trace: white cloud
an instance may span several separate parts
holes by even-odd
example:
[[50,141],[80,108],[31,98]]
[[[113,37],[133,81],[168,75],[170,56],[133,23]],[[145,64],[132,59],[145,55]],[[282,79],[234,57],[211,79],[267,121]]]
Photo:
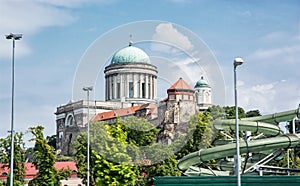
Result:
[[275,40],[280,40],[285,39],[290,36],[287,35],[287,33],[280,31],[274,31],[276,32],[272,32],[267,34],[260,38],[261,40],[265,41],[269,41],[273,42]]
[[242,86],[246,83],[244,81],[238,80],[237,82],[237,86]]
[[36,1],[22,1],[24,2],[16,1],[9,1],[5,0],[7,1],[2,1],[1,8],[0,7],[1,13],[1,18],[0,22],[1,28],[1,32],[15,32],[32,33],[36,32],[45,27],[52,26],[61,26],[69,23],[75,19],[72,16],[68,11],[60,9],[56,7],[47,5],[47,4],[35,2]]
[[174,52],[174,50],[173,46],[174,46],[181,49],[182,50],[187,50],[185,51],[192,50],[194,46],[193,45],[189,39],[188,37],[181,33],[170,23],[161,23],[156,27],[156,31],[152,38],[155,41],[165,43],[164,45],[152,44],[154,45],[150,48],[153,50],[169,52]]
[[264,49],[259,49],[254,52],[251,57],[258,59],[276,58],[279,56],[285,57],[283,56],[289,56],[294,55],[300,53],[300,45],[290,45],[292,46],[287,46],[278,48]]
[[[1,57],[4,58],[9,59],[11,58],[12,54],[12,41],[10,40],[8,40],[0,44],[0,59]],[[16,45],[15,52],[18,57],[21,56],[26,55],[31,53],[32,51],[28,45],[27,44],[20,40],[21,41],[16,41]],[[11,62],[10,60],[8,61]],[[7,61],[6,59],[5,61]]]
[[262,114],[269,114],[289,110],[296,109],[298,104],[300,103],[300,88],[297,83],[292,80],[281,80],[275,82],[263,84],[259,84],[251,86],[244,86],[239,88],[239,95],[238,93],[239,104],[247,111],[255,109],[259,109]]
[[[57,7],[44,3],[40,3],[35,0],[22,1],[18,1],[2,0],[0,8],[1,15],[0,24],[0,35],[4,36],[5,35],[11,33],[22,33],[25,37],[34,34],[44,28],[54,26],[62,26],[70,23],[75,20],[69,11],[61,9]],[[26,39],[22,39],[22,41],[18,42],[18,55],[23,55],[27,54],[31,52],[30,46],[26,43]],[[0,45],[1,52],[0,53],[0,57],[4,57],[6,58],[11,55],[11,51],[9,46],[10,42],[1,42]]]
[[274,94],[274,89],[273,91],[274,85],[274,83],[270,83],[268,84],[256,85],[251,88],[252,91],[262,94],[267,93],[269,94],[270,93]]

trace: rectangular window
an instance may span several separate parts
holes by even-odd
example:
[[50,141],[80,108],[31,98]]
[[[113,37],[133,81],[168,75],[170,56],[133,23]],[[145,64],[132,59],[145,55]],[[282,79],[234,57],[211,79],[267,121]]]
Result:
[[146,94],[145,93],[145,83],[142,83],[142,98],[145,98]]
[[115,92],[114,87],[114,83],[112,81],[111,86],[111,98],[114,99],[114,94],[115,96],[114,90]]
[[129,98],[133,98],[134,89],[133,82],[129,82]]
[[169,95],[169,99],[171,100],[175,100],[175,95]]
[[190,100],[188,98],[190,97],[187,95],[183,95],[183,100]]
[[117,99],[120,99],[120,83],[117,83]]
[[151,92],[150,87],[150,83],[148,83],[148,97],[149,99],[151,95],[150,94],[150,90]]

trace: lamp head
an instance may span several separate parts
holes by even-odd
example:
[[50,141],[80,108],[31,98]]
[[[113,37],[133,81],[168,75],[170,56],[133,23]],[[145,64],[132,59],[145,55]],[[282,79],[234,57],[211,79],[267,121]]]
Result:
[[86,91],[92,91],[93,89],[93,87],[91,86],[89,87],[84,87],[83,90]]
[[6,39],[10,39],[19,40],[22,38],[22,34],[15,34],[11,33],[8,35],[6,35]]
[[235,58],[234,61],[234,67],[236,67],[243,64],[243,62],[244,62],[242,58]]

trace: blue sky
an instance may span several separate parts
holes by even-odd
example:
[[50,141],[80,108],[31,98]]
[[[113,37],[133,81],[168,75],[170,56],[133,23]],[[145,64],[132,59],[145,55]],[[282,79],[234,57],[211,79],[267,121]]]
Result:
[[[239,56],[243,58],[245,62],[238,70],[239,105],[246,110],[258,109],[264,114],[288,110],[297,108],[300,101],[299,69],[300,47],[300,2],[296,0],[288,0],[284,1],[276,0],[254,0],[250,1],[218,0],[172,0],[150,1],[142,0],[136,1],[114,0],[108,1],[98,0],[0,0],[0,33],[3,37],[0,41],[0,124],[0,137],[6,136],[10,128],[11,74],[11,41],[5,39],[5,35],[11,33],[23,33],[23,39],[16,43],[15,119],[15,130],[24,132],[28,127],[40,124],[46,127],[45,131],[47,135],[55,134],[55,117],[54,113],[57,106],[66,103],[72,99],[73,81],[82,57],[91,45],[104,34],[115,28],[132,22],[148,20],[159,20],[179,25],[191,31],[204,41],[216,58],[224,80],[226,93],[225,105],[233,105],[233,71],[232,67],[233,59]],[[129,40],[129,33],[124,33],[125,40]],[[116,40],[105,44],[114,46]],[[101,96],[93,95],[97,99],[101,99]],[[145,28],[135,28],[141,31]],[[138,37],[133,34],[133,40]]]

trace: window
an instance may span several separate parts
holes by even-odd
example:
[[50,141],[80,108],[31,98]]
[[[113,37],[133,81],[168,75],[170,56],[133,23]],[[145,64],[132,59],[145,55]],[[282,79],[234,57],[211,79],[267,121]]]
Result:
[[133,95],[134,91],[133,82],[129,82],[129,98],[133,98]]
[[145,98],[146,97],[145,90],[145,83],[142,83],[142,98]]
[[120,99],[120,92],[121,94],[120,89],[120,83],[117,83],[117,98]]
[[169,100],[174,100],[175,99],[175,95],[169,95]]
[[176,101],[182,101],[182,95],[177,95],[176,97]]
[[150,83],[148,83],[148,98],[150,98]]
[[183,100],[188,100],[189,96],[188,98],[188,95],[183,95]]
[[66,126],[71,126],[75,124],[74,116],[71,114],[67,116],[66,122]]
[[111,94],[113,100],[115,95],[114,90],[115,92],[114,87],[114,83],[112,81],[111,86],[112,93],[111,91]]

